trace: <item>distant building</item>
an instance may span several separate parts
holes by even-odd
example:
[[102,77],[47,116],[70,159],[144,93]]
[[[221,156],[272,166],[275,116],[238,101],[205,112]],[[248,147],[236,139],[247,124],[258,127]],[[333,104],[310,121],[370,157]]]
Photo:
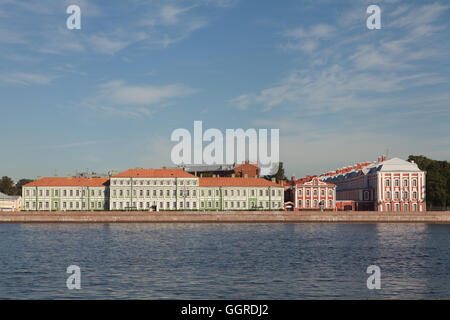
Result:
[[21,209],[22,198],[19,196],[11,196],[4,194],[0,192],[0,211],[20,211]]
[[318,177],[323,181],[335,184],[337,185],[336,193],[337,207],[339,210],[374,211],[399,211],[403,212],[418,211],[426,211],[426,200],[425,196],[426,186],[425,172],[419,169],[417,164],[397,158],[387,160],[384,156],[379,158],[377,162],[367,162],[329,172]]
[[235,164],[227,165],[229,164],[211,165],[200,165],[178,166],[183,170],[192,174],[199,177],[245,177],[247,174],[247,177],[260,177],[260,169],[256,163],[246,161],[241,164]]
[[35,211],[59,211],[126,210],[191,210],[195,211],[208,210],[283,210],[284,196],[284,187],[274,182],[260,178],[244,176],[245,177],[199,177],[180,169],[168,169],[164,167],[160,169],[130,169],[108,178],[43,178],[25,185],[22,190],[23,194],[24,210]]
[[99,178],[51,177],[49,178],[43,178],[24,185],[22,188],[23,210],[54,211],[73,211],[84,210],[88,211],[101,210],[105,210],[109,209],[109,178]]
[[333,183],[322,181],[316,176],[306,176],[308,177],[296,180],[293,176],[291,182],[291,195],[290,199],[294,206],[294,210],[323,210],[332,211],[336,210],[336,187]]

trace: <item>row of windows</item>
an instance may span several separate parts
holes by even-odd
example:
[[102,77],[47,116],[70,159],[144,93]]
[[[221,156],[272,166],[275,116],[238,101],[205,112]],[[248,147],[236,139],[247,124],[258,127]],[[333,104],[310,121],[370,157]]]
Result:
[[[418,206],[415,202],[410,208],[409,204],[404,204],[403,209],[403,211],[416,211],[418,210]],[[392,209],[395,211],[400,211],[400,207],[401,208],[399,203],[396,203],[392,208],[391,204],[386,204],[385,207],[386,211],[392,211]],[[383,206],[381,204],[381,210],[383,210]]]
[[[133,180],[133,185],[142,185],[140,186],[147,185],[154,185],[152,186],[161,185],[174,185],[176,184],[175,180]],[[130,185],[130,179],[120,180],[112,179],[111,183],[113,184],[111,185]],[[195,180],[178,180],[177,184],[180,185],[193,185],[193,186],[197,185],[197,181]]]
[[[394,181],[394,185],[395,187],[399,187],[400,185],[400,179],[395,179]],[[391,181],[390,179],[386,179],[385,182],[386,187],[390,187],[391,185]],[[403,185],[404,187],[408,187],[408,179],[404,179],[403,181]],[[412,185],[413,187],[417,187],[417,179],[413,179],[412,181]]]
[[[61,208],[59,207],[59,203],[55,201],[53,204],[52,210],[67,209],[86,209],[87,207],[87,203],[85,202],[71,202],[73,201],[68,202],[64,201],[65,202],[61,202]],[[37,202],[38,205],[38,209],[44,209],[49,210],[50,208],[50,202],[46,201],[41,201]],[[90,202],[90,205],[89,209],[104,209],[104,208],[101,201],[97,202],[92,201],[94,202]],[[26,201],[25,204],[26,209],[36,209],[36,202],[30,202]]]
[[[394,191],[394,199],[400,199],[400,192],[396,191],[395,193]],[[386,191],[386,199],[391,199],[391,193],[390,191]],[[404,197],[402,198],[407,199],[409,195],[408,191],[405,191],[403,194]],[[413,199],[417,199],[417,192],[415,191],[413,192],[412,193],[412,197]]]
[[[161,201],[157,203],[156,201],[150,202],[137,202],[135,201],[131,202],[129,201],[117,202],[113,201],[112,204],[112,210],[123,209],[149,209],[158,206],[158,209],[161,210],[168,209],[166,210],[187,209],[197,209],[197,202],[179,201],[177,207],[177,202],[165,202]],[[224,201],[224,207],[226,208],[247,209],[247,201]],[[209,201],[205,202],[201,201],[200,206],[201,209],[206,208],[216,209],[220,209],[220,201]],[[260,201],[258,204],[252,201],[249,205],[249,208],[257,208],[257,206],[260,208],[270,208],[270,202],[264,202]],[[282,206],[281,202],[277,202],[273,201],[272,204],[272,208],[281,208]]]
[[[310,208],[311,203],[309,199],[308,198],[305,202],[305,208]],[[317,201],[319,200],[314,200],[313,203],[313,207],[317,208],[320,204],[320,202]],[[330,200],[328,202],[328,208],[332,208],[333,206],[333,202],[334,201]],[[303,203],[302,200],[298,200],[298,205],[299,207],[303,207]],[[326,205],[326,203],[324,202],[322,202],[323,205]]]
[[[306,189],[305,191],[306,197],[309,197],[310,195],[310,189]],[[313,191],[313,195],[316,197],[318,194],[318,189],[314,189]],[[325,189],[321,189],[321,196],[324,197],[325,197]],[[329,197],[332,197],[333,195],[333,190],[329,190]],[[301,198],[302,194],[302,189],[299,189],[298,192],[298,194]]]
[[[138,196],[142,197],[147,196],[147,197],[154,196],[154,197],[158,196],[162,197],[163,196],[176,196],[176,190],[168,190],[170,189],[162,190],[158,190],[154,189],[156,190],[133,190],[133,196]],[[114,197],[119,196],[117,197],[122,197],[124,196],[129,197],[130,195],[130,190],[113,190],[112,192],[112,196]],[[180,196],[184,196],[188,197],[191,195],[194,197],[198,196],[196,190],[192,190],[192,192],[189,191],[191,190],[179,190],[178,195]]]
[[[159,196],[176,196],[176,190],[159,190],[153,189],[155,190],[133,190],[133,196],[138,196],[142,197],[147,196],[147,197],[154,196],[154,197]],[[247,194],[246,190],[238,190],[224,190],[224,196],[246,196]],[[122,196],[130,197],[130,190],[126,189],[127,190],[112,190],[112,197],[124,197]],[[187,197],[191,196],[196,197],[198,192],[195,190],[178,190],[178,195]],[[206,191],[201,189],[200,193],[203,198],[206,194],[211,197],[213,194],[218,197],[220,194],[219,190],[208,190]],[[269,196],[269,190],[259,190],[259,196]],[[282,192],[281,190],[272,190],[271,194],[274,198],[278,193],[278,196],[281,196]],[[250,192],[251,196],[255,196],[257,191],[252,189]]]
[[[85,196],[87,195],[87,190],[75,190],[69,189],[71,190],[65,190],[54,189],[54,197],[59,197],[60,195],[63,197],[67,197],[67,196],[71,197],[76,196],[74,197],[79,197],[80,195]],[[48,189],[42,190],[44,189],[40,189],[38,193],[38,197],[43,197],[45,194],[45,197],[50,197],[50,190]],[[100,196],[98,197],[104,196],[104,190],[91,190],[90,193],[91,196]],[[35,189],[31,190],[27,189],[25,191],[25,195],[29,197],[30,195],[32,196],[36,196],[36,191]]]

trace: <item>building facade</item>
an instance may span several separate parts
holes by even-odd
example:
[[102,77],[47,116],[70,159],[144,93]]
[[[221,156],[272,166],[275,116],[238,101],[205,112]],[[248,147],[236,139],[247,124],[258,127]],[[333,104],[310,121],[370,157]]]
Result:
[[397,158],[386,160],[383,156],[376,162],[370,163],[364,163],[330,172],[320,176],[320,180],[336,184],[337,188],[336,193],[336,197],[339,209],[345,209],[361,211],[370,210],[383,212],[384,211],[398,211],[405,212],[426,211],[426,200],[425,196],[426,186],[426,173],[418,168],[414,162],[410,162]]
[[11,196],[4,194],[0,192],[0,211],[13,211],[11,212],[19,211],[21,210],[22,200],[23,199],[19,196]]
[[321,210],[336,211],[336,187],[333,183],[322,181],[316,176],[309,176],[305,178],[296,180],[292,177],[291,199],[293,199],[294,205],[294,210]]
[[238,177],[198,177],[180,169],[130,169],[108,178],[43,178],[25,185],[22,190],[24,210],[33,211],[58,211],[127,210],[162,210],[166,211],[177,210],[191,211],[208,210],[282,210],[284,199],[283,187],[274,182],[260,178]]
[[105,210],[109,209],[109,179],[105,178],[77,178],[71,177],[67,178],[61,177],[54,177],[52,178],[43,178],[24,185],[22,188],[23,210],[28,211],[75,211],[84,210],[88,211]]
[[199,182],[200,186],[200,210],[283,210],[284,198],[284,187],[274,182],[262,178],[242,177],[244,178],[236,177],[214,177],[210,178],[200,178]]

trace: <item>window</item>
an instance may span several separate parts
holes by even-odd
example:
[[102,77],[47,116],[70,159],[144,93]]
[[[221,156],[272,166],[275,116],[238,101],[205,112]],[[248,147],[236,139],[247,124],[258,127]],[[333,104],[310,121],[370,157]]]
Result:
[[316,199],[315,201],[314,199],[314,207],[317,207],[317,203],[318,204]]
[[310,207],[310,200],[306,200],[306,207]]
[[386,211],[391,211],[391,205],[390,204],[386,204]]
[[302,200],[298,200],[298,206],[301,207],[302,207]]
[[386,187],[390,187],[390,181],[388,178],[386,181]]
[[413,193],[413,199],[417,199],[417,193],[415,190]]
[[306,191],[306,196],[309,197],[310,195],[310,191],[308,188]]
[[364,200],[369,200],[369,191],[364,191]]
[[397,190],[395,193],[395,199],[399,199],[399,193]]
[[258,190],[260,191],[259,194],[261,196],[263,196],[263,190]]
[[217,208],[219,208],[219,203],[220,202],[216,201],[215,206]]
[[408,181],[406,178],[404,181],[404,187],[408,187]]
[[95,209],[95,203],[93,202],[91,202],[91,209]]
[[325,191],[323,188],[321,191],[321,196],[324,197],[325,195]]
[[300,188],[298,191],[298,196],[302,196],[302,191]]
[[408,197],[408,193],[406,190],[404,193],[404,198],[407,199]]
[[197,203],[195,202],[193,202],[193,208],[196,209],[197,207]]
[[25,196],[29,196],[30,193],[29,190],[26,190],[25,194],[27,195]]
[[400,206],[397,202],[397,204],[395,204],[395,211],[400,211]]
[[[169,210],[170,206],[170,202],[166,202],[166,206]],[[187,203],[187,207],[189,208],[189,203]],[[142,207],[142,202],[141,204],[141,209]]]
[[417,187],[417,179],[414,179],[413,182],[413,187]]
[[58,197],[59,192],[58,191],[58,190],[53,191],[55,192],[55,197]]
[[329,200],[329,206],[327,207],[332,208],[332,200]]
[[102,203],[100,202],[98,202],[98,204],[97,208],[100,209],[102,208]]
[[399,183],[400,184],[398,179],[396,179],[395,182],[395,186],[398,187],[399,187]]
[[332,197],[333,195],[333,191],[331,190],[329,190],[329,197]]
[[390,197],[390,193],[388,190],[386,193],[386,199],[390,199],[391,195]]

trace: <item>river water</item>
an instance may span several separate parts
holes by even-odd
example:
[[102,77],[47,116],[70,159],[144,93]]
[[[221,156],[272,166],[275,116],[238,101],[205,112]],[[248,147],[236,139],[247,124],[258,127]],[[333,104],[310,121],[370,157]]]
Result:
[[[450,298],[450,225],[436,224],[206,224],[0,224],[0,299],[261,299],[337,299]],[[78,265],[81,271],[81,290],[69,290],[65,283],[70,274],[66,273],[68,265]],[[377,265],[381,271],[381,289],[368,290],[366,282],[370,275],[366,272],[369,265]]]

